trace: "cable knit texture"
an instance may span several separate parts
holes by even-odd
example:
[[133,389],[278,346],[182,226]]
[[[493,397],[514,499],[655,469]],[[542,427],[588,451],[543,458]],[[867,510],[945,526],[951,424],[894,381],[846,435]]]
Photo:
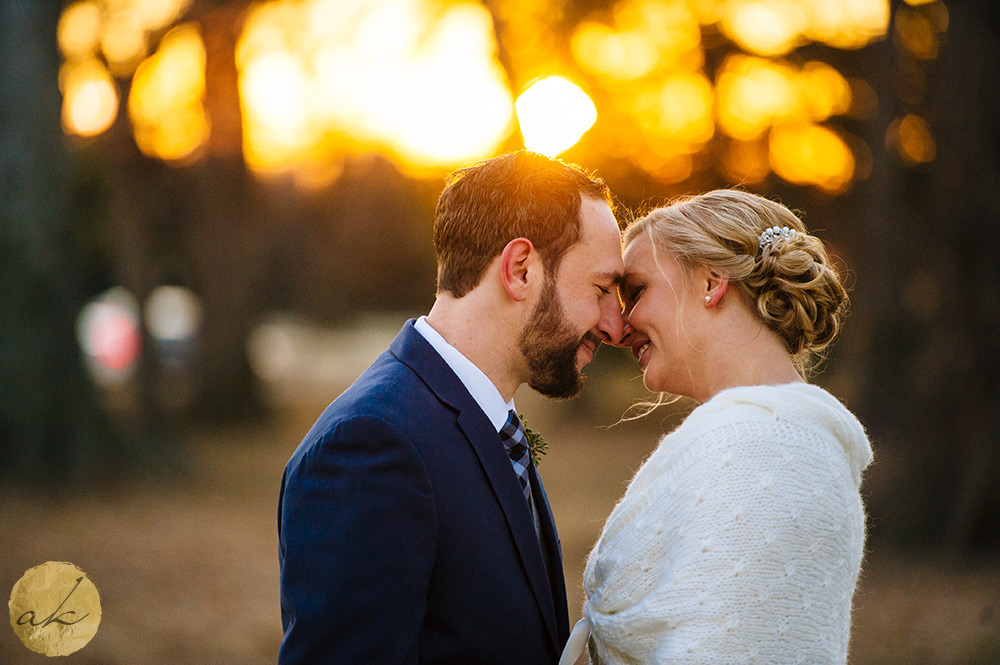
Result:
[[593,660],[604,665],[659,663],[670,665],[744,663],[842,665],[847,659],[852,600],[862,559],[866,521],[859,491],[862,470],[871,462],[872,451],[861,423],[834,397],[819,387],[803,383],[726,389],[693,411],[681,426],[665,437],[638,471],[622,500],[614,509],[587,564],[584,581],[587,595],[584,611],[592,630]]

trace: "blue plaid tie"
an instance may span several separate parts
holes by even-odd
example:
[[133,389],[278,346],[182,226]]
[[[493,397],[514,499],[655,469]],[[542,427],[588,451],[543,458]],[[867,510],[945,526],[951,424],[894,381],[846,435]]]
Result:
[[527,502],[531,507],[531,489],[528,477],[528,468],[531,463],[531,459],[523,427],[515,412],[510,409],[507,421],[499,432],[500,437],[504,444],[513,467],[518,477]]

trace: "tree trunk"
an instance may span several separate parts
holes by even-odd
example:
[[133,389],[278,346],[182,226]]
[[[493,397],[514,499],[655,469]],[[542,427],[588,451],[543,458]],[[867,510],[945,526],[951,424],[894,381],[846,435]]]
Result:
[[90,383],[84,375],[73,324],[83,302],[68,201],[69,161],[60,124],[60,95],[57,87],[58,57],[55,41],[60,2],[0,2],[0,107],[0,477],[82,480],[107,468],[105,462],[115,458],[115,440],[110,435],[94,399]]

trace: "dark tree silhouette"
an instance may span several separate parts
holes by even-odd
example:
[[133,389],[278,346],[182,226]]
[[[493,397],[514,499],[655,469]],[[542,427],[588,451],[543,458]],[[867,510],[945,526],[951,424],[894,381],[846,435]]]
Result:
[[120,442],[109,433],[83,373],[74,331],[75,318],[84,300],[79,262],[80,251],[70,200],[72,169],[60,124],[60,97],[57,85],[58,55],[53,39],[60,10],[59,3],[0,2],[0,118],[0,476],[81,479],[94,475],[116,456],[116,444]]

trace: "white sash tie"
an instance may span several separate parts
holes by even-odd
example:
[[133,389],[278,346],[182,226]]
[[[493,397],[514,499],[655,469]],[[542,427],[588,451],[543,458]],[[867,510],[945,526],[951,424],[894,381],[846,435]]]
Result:
[[585,651],[590,634],[590,624],[586,617],[582,617],[574,626],[559,661],[558,665],[573,665]]

